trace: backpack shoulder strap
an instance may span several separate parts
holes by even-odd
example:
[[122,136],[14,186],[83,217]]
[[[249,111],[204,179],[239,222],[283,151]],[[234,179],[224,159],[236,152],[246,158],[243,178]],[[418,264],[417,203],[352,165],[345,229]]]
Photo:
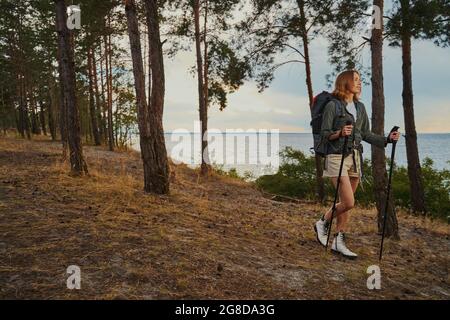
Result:
[[346,115],[344,106],[343,106],[342,102],[338,99],[334,97],[330,99],[330,100],[334,102],[336,109],[336,115],[341,115],[339,116],[344,117]]

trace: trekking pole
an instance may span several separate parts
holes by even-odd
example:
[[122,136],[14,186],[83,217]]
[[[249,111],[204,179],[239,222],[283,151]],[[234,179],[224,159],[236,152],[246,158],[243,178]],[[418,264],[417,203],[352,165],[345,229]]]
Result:
[[[391,153],[390,166],[388,182],[387,189],[386,201],[384,213],[383,222],[382,236],[379,255],[379,261],[381,261],[382,257],[383,246],[384,240],[385,230],[388,211],[389,202],[391,185],[391,181],[394,163],[393,164],[395,154],[396,144],[398,142],[394,140],[392,143],[392,149]],[[398,126],[394,126],[390,132],[389,136],[394,132],[398,131],[399,127]]]
[[[331,215],[330,223],[328,229],[328,233],[327,240],[325,248],[326,251],[327,249],[330,237],[332,224],[334,216],[336,209],[336,205],[338,194],[340,184],[340,180],[342,172],[345,155],[345,152],[347,148],[348,138],[348,136],[345,136],[345,138],[342,151],[342,156],[340,166],[337,183],[336,184],[336,188],[333,205]],[[345,125],[352,125],[352,121],[348,119]]]

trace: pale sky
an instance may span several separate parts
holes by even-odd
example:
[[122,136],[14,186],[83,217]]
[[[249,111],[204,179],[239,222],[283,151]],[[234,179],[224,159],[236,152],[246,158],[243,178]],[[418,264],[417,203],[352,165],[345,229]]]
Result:
[[[282,132],[310,132],[309,122],[310,118],[305,80],[304,66],[300,64],[289,64],[280,68],[275,75],[275,79],[270,87],[260,94],[253,82],[247,82],[235,93],[230,95],[228,107],[221,113],[216,105],[209,108],[209,127],[224,130],[228,128],[256,129],[278,129]],[[450,49],[437,47],[430,41],[414,41],[412,51],[412,68],[416,126],[419,133],[433,133],[450,132]],[[197,80],[188,71],[195,63],[194,52],[182,52],[174,59],[165,59],[166,81],[166,100],[164,114],[164,131],[172,131],[178,128],[185,128],[193,132],[193,122],[198,120]],[[401,49],[384,46],[384,78],[386,109],[386,132],[394,125],[404,128],[403,122],[401,60]],[[325,75],[331,72],[331,67],[327,61],[327,50],[325,41],[318,39],[311,44],[312,74],[314,95],[326,89]],[[371,86],[364,86],[362,98],[370,118],[371,110]],[[370,64],[369,48],[366,48],[363,60],[366,65]]]
[[[228,107],[223,111],[219,111],[217,106],[212,105],[209,109],[209,129],[231,129],[278,129],[282,132],[310,132],[310,116],[305,78],[304,64],[286,64],[277,70],[271,86],[262,93],[258,93],[255,83],[248,81],[236,92],[228,96]],[[419,133],[450,133],[450,48],[440,48],[435,46],[432,41],[424,41],[412,40],[412,65],[414,104],[416,128]],[[195,52],[178,52],[175,58],[171,59],[165,56],[166,91],[163,124],[166,132],[182,128],[193,132],[194,121],[199,120],[197,79],[189,71],[195,64]],[[394,125],[400,126],[400,131],[404,132],[402,97],[402,71],[401,48],[391,48],[385,42],[383,56],[386,112],[385,117],[385,131],[389,131]],[[325,76],[333,71],[328,61],[327,43],[322,37],[312,41],[310,45],[310,53],[312,64],[312,76],[314,96],[324,90],[328,90]],[[362,98],[370,118],[371,112],[371,86],[363,86]],[[370,67],[370,49],[367,45],[363,52],[362,64]],[[128,36],[124,36],[119,42],[129,52]],[[368,29],[361,30],[361,35],[368,35]],[[389,10],[391,3],[387,1],[385,13]],[[360,36],[355,34],[356,43],[360,43]],[[142,45],[143,51],[145,46],[143,41]],[[143,36],[142,41],[147,40]],[[195,47],[192,42],[191,48]]]

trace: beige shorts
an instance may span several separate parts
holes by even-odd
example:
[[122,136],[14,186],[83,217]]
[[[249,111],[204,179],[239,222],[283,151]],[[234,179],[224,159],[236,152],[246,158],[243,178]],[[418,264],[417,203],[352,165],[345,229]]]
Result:
[[[341,176],[360,177],[361,167],[360,156],[359,152],[355,151],[354,152],[356,164],[356,169],[353,161],[353,155],[351,154],[345,157],[342,171]],[[328,154],[325,159],[325,164],[324,168],[323,177],[339,177],[339,172],[342,155],[338,154]]]

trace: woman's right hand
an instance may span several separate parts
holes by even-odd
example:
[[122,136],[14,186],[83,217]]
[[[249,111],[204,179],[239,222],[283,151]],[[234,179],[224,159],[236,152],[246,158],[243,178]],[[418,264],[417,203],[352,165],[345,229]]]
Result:
[[343,127],[341,131],[341,136],[345,137],[346,136],[350,136],[352,134],[353,126],[354,125],[347,125]]

